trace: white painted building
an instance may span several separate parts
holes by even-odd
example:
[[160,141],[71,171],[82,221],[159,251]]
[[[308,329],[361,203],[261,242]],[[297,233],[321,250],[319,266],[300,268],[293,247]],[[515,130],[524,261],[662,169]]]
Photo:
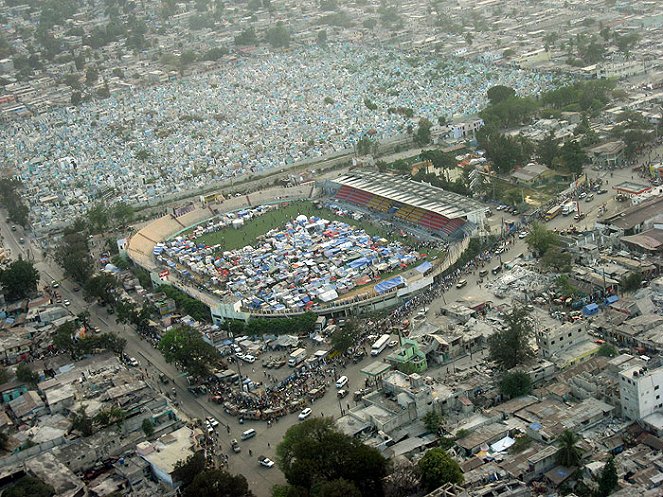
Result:
[[656,412],[663,412],[663,368],[649,369],[645,366],[635,366],[620,372],[620,398],[622,410],[622,415],[626,418],[632,420],[638,420]]

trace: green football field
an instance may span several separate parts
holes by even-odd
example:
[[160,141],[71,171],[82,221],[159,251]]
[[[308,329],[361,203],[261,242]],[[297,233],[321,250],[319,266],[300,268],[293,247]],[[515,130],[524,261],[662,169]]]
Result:
[[[302,213],[308,217],[313,216],[324,218],[332,221],[336,220],[347,223],[363,230],[371,236],[378,236],[389,239],[394,237],[394,235],[389,236],[387,231],[365,220],[356,221],[349,217],[341,217],[336,215],[330,210],[325,208],[319,209],[310,201],[297,201],[288,204],[248,221],[239,229],[229,227],[217,232],[206,234],[197,238],[195,242],[210,245],[221,244],[221,250],[234,250],[249,245],[253,245],[256,239],[273,229],[281,227],[289,221],[294,219]],[[414,240],[407,238],[403,240],[407,244],[411,244]]]

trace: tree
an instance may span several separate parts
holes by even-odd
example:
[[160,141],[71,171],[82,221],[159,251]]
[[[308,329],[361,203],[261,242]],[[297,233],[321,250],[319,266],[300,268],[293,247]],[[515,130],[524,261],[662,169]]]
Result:
[[438,448],[434,448],[427,451],[417,465],[420,472],[422,484],[425,490],[429,492],[447,483],[461,484],[464,480],[462,471],[457,463],[445,450]]
[[432,122],[425,118],[421,118],[418,123],[417,131],[414,136],[414,141],[419,145],[426,145],[430,143],[431,139],[431,132]]
[[71,429],[80,432],[83,437],[91,436],[94,432],[94,427],[92,418],[89,417],[86,412],[85,406],[81,406],[74,416],[72,423]]
[[105,304],[112,304],[116,301],[115,293],[115,289],[118,285],[118,281],[113,275],[106,273],[99,273],[89,278],[84,286],[84,290],[87,295]]
[[377,450],[362,444],[359,440],[339,432],[336,428],[332,419],[320,417],[307,420],[288,429],[282,441],[277,447],[276,451],[278,464],[290,485],[311,491],[318,482],[343,479],[354,484],[364,497],[374,496],[378,497],[382,495],[381,482],[387,471],[387,462]]
[[616,347],[608,343],[603,343],[600,347],[598,353],[596,353],[600,356],[607,357],[611,358],[617,356],[618,352],[618,351]]
[[606,497],[612,493],[618,486],[618,477],[613,456],[606,463],[602,470],[598,483],[597,497]]
[[513,88],[502,85],[497,85],[488,89],[487,96],[489,100],[491,105],[495,105],[507,100],[511,98],[511,97],[515,97],[516,93]]
[[334,349],[335,350],[342,353],[352,347],[359,336],[359,331],[355,322],[353,321],[347,321],[344,327],[339,327],[331,334],[331,343]]
[[50,485],[35,477],[25,475],[11,486],[4,490],[3,497],[51,497],[56,494],[55,489]]
[[154,430],[154,425],[150,419],[149,418],[145,418],[142,423],[142,429],[145,434],[148,438],[152,436],[154,434],[155,428]]
[[246,46],[257,45],[258,41],[257,36],[253,27],[249,27],[241,32],[239,35],[235,36],[234,41],[235,45],[242,46]]
[[588,158],[579,142],[575,140],[567,140],[563,145],[559,151],[561,160],[566,170],[575,174],[581,174],[583,169],[583,165],[587,162]]
[[389,475],[384,478],[383,485],[385,497],[408,497],[419,493],[421,483],[419,477],[417,468],[408,460],[397,460],[393,462],[392,470]]
[[4,291],[5,298],[11,302],[25,298],[34,293],[37,289],[37,284],[39,280],[39,273],[31,262],[26,261],[19,257],[19,259],[13,262],[5,269],[0,271],[0,286]]
[[172,329],[164,334],[157,347],[162,353],[167,362],[172,362],[179,363],[188,372],[195,377],[203,378],[209,375],[210,369],[215,365],[219,358],[217,350],[211,345],[204,341],[200,333],[196,330],[187,326],[180,326]]
[[432,409],[423,416],[422,420],[425,426],[429,432],[433,433],[437,433],[441,426],[443,421],[442,415],[435,409]]
[[362,495],[358,488],[353,483],[341,478],[339,479],[323,482],[315,490],[315,497],[362,497]]
[[552,246],[546,251],[541,259],[541,266],[544,268],[551,269],[558,273],[567,273],[571,271],[572,263],[572,258],[571,254],[565,252],[561,252],[559,248],[555,246]]
[[88,225],[92,232],[97,233],[103,232],[107,229],[109,222],[109,215],[107,207],[102,203],[97,203],[89,209],[87,213]]
[[553,131],[550,131],[539,143],[537,149],[537,154],[539,161],[548,166],[552,167],[555,160],[559,153],[558,141],[555,137]]
[[78,283],[84,284],[90,277],[93,271],[93,266],[91,257],[89,252],[87,230],[84,222],[77,220],[70,228],[66,230],[62,239],[56,250],[55,257],[59,265],[64,269],[65,273]]
[[578,435],[567,429],[562,432],[558,438],[559,448],[556,454],[556,459],[557,463],[563,466],[568,467],[578,466],[580,464],[582,456],[582,450],[576,445],[580,439]]
[[21,382],[26,383],[30,385],[36,385],[39,380],[39,375],[31,370],[29,366],[25,362],[21,362],[18,366],[16,370],[16,378]]
[[282,21],[278,21],[275,27],[268,30],[266,35],[266,39],[269,44],[274,48],[288,48],[290,43],[290,34],[285,26]]
[[533,223],[525,240],[529,248],[538,256],[542,256],[552,247],[558,246],[560,243],[558,234],[549,230],[543,225],[539,223]]
[[620,285],[623,291],[630,293],[636,291],[641,287],[643,279],[641,272],[635,271],[623,277],[620,282]]
[[328,38],[327,30],[323,29],[317,32],[317,41],[318,45],[324,46],[327,44]]
[[221,469],[209,469],[196,474],[191,484],[187,486],[183,494],[184,497],[198,497],[202,496],[209,497],[252,497],[253,495],[249,489],[247,479],[242,475],[233,475]]
[[420,156],[421,160],[430,160],[434,167],[440,169],[438,168],[450,169],[456,167],[457,162],[453,155],[438,149],[431,150],[426,150],[421,152]]
[[526,395],[530,393],[532,389],[532,383],[528,373],[521,371],[515,371],[511,372],[506,372],[503,376],[500,382],[500,389],[503,395],[509,398],[514,398]]
[[185,460],[181,460],[176,463],[173,473],[173,482],[180,482],[180,488],[185,489],[192,483],[196,475],[203,472],[205,469],[205,457],[203,451],[197,451]]
[[528,310],[524,307],[514,307],[513,310],[504,317],[504,327],[490,337],[488,341],[491,360],[495,361],[502,369],[507,370],[511,369],[523,363],[533,355],[529,342],[533,332],[531,324],[528,316]]
[[97,69],[93,67],[89,67],[86,71],[86,84],[89,86],[93,85],[97,81],[99,77],[99,73]]

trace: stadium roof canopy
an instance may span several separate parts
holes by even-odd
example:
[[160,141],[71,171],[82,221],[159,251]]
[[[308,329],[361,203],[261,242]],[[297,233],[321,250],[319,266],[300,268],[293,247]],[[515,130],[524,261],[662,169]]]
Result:
[[461,218],[476,212],[485,211],[485,207],[478,202],[461,195],[427,184],[396,176],[372,172],[346,174],[332,181],[336,183],[358,189],[396,201],[439,214],[449,219]]

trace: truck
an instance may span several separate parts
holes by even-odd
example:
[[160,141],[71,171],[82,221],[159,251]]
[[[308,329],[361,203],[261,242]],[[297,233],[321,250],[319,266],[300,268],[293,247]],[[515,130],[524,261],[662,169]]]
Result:
[[290,367],[294,367],[301,363],[305,359],[306,355],[306,350],[303,348],[298,348],[290,354],[288,360],[288,364]]
[[577,207],[575,201],[570,201],[565,203],[562,207],[562,215],[567,216],[571,214],[576,211]]

